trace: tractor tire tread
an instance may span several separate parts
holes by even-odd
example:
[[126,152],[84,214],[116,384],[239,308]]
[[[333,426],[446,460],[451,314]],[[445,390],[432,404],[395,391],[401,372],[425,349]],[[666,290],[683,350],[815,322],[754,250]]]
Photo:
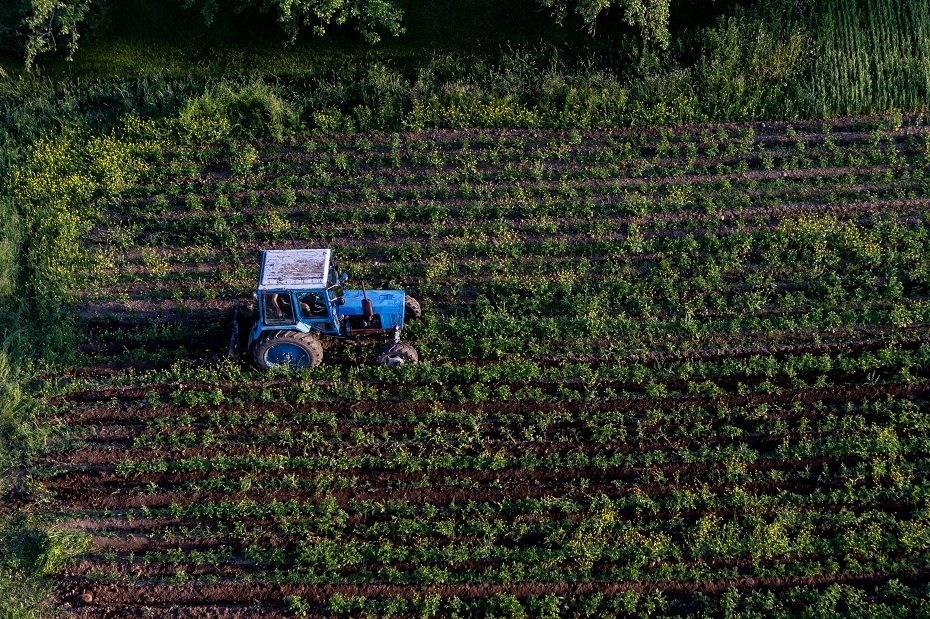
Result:
[[317,367],[323,360],[323,347],[319,336],[314,333],[304,333],[294,330],[277,330],[267,332],[261,336],[252,348],[253,361],[258,368],[266,370],[271,368],[264,363],[264,354],[273,345],[284,341],[298,345],[306,351],[310,361],[309,367]]
[[392,357],[401,357],[405,359],[405,362],[413,365],[417,364],[419,360],[418,354],[414,347],[404,342],[387,344],[380,347],[375,361],[380,365],[389,365],[389,359]]
[[405,295],[404,308],[404,316],[405,322],[408,321],[421,318],[422,314],[422,309],[418,300],[409,295]]

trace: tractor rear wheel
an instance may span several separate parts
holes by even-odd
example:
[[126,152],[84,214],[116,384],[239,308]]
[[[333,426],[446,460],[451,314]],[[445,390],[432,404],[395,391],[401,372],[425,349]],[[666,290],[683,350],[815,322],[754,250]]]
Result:
[[295,330],[282,330],[264,333],[253,347],[252,353],[255,364],[259,369],[266,370],[276,367],[288,367],[292,369],[299,369],[318,366],[323,358],[323,349],[318,335],[310,333],[305,334]]
[[376,357],[376,362],[387,367],[400,367],[406,365],[414,365],[418,363],[418,355],[415,349],[411,345],[401,342],[381,346]]
[[405,322],[420,318],[422,314],[421,305],[416,299],[409,295],[405,295],[404,310],[404,316]]

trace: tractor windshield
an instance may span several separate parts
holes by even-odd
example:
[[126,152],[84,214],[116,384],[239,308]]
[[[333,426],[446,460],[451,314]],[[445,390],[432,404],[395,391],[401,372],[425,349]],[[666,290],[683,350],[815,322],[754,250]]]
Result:
[[326,296],[324,292],[303,292],[297,294],[298,305],[300,312],[302,318],[312,320],[329,317],[329,312],[325,300]]

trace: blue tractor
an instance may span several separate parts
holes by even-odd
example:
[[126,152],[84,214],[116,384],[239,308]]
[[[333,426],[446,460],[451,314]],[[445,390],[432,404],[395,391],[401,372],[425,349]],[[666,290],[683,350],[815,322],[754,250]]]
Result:
[[321,362],[326,348],[337,342],[369,343],[377,345],[376,361],[384,366],[395,367],[419,362],[415,348],[399,339],[406,321],[420,316],[421,310],[418,302],[401,290],[348,290],[341,288],[349,278],[345,273],[339,274],[333,264],[331,249],[263,250],[257,291],[257,316],[249,334],[248,343],[255,365],[262,370],[285,366],[296,369],[318,366]]

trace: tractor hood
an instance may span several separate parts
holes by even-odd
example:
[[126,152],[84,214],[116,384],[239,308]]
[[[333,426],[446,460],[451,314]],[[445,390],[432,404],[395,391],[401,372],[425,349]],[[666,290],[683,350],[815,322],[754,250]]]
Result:
[[[369,290],[366,295],[372,304],[374,314],[380,315],[382,328],[389,329],[396,327],[403,327],[405,292],[401,290]],[[338,307],[337,316],[363,316],[362,304],[363,294],[361,290],[345,290],[343,294],[344,304]]]

